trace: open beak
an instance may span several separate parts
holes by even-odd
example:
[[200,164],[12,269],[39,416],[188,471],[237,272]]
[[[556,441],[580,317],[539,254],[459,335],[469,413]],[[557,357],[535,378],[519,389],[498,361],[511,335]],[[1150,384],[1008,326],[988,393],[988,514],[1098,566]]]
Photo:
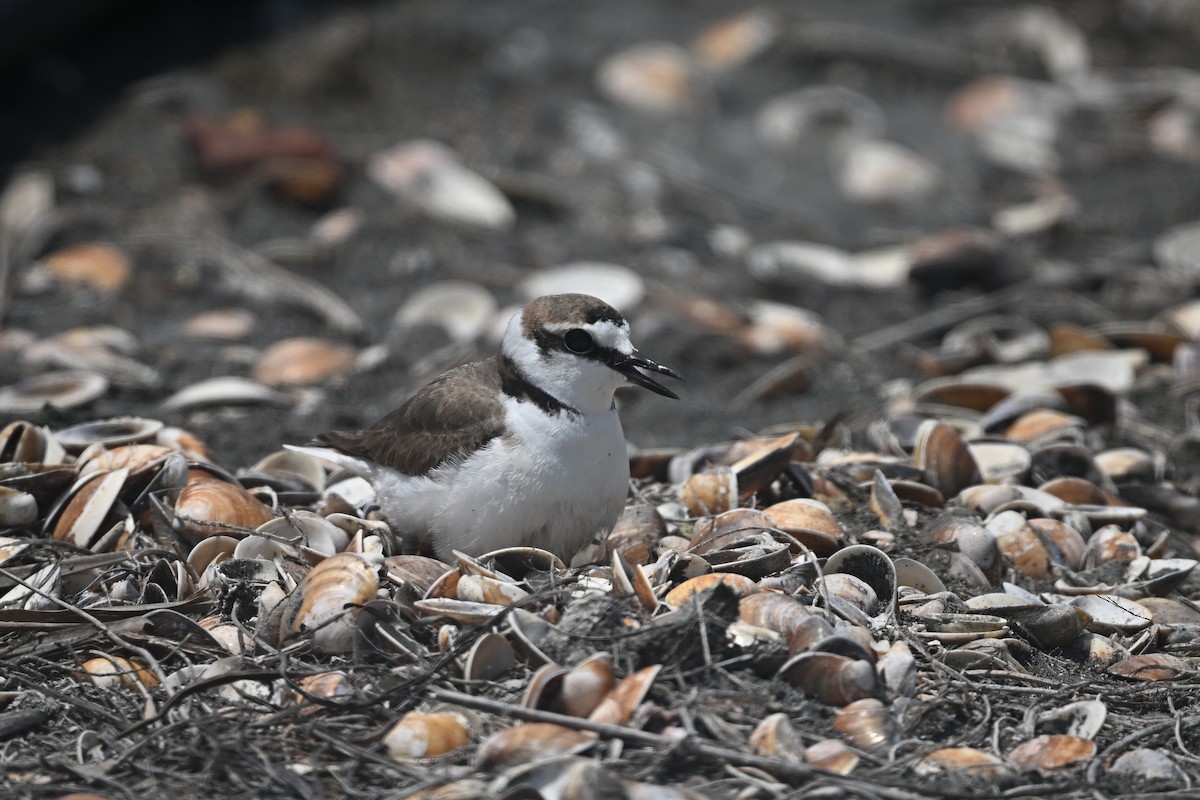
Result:
[[635,349],[622,360],[612,365],[614,369],[624,375],[629,382],[641,386],[661,395],[675,399],[679,399],[676,394],[639,370],[644,369],[660,373],[679,380],[683,380],[682,376],[674,370],[658,363],[646,357]]

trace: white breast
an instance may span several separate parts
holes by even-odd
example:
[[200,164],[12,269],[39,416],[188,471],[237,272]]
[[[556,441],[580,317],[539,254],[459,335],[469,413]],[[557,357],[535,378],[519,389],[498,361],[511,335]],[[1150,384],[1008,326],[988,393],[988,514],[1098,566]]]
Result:
[[568,559],[599,533],[609,531],[621,513],[627,495],[629,472],[623,432],[615,410],[593,415],[547,415],[531,403],[506,402],[507,435],[497,439],[455,467],[436,471],[426,478],[375,475],[382,513],[402,532],[430,538],[437,557],[448,560],[453,549],[477,555],[501,547],[524,545],[540,546]]

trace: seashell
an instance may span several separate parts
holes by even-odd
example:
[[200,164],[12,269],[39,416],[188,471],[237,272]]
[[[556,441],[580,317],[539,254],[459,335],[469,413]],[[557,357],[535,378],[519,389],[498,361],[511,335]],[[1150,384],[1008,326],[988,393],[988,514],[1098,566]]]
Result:
[[773,713],[764,718],[755,728],[749,738],[749,745],[755,754],[767,758],[775,758],[796,763],[803,761],[805,750],[804,743],[785,713]]
[[259,358],[254,368],[254,377],[259,383],[273,387],[317,384],[346,373],[354,367],[357,356],[356,351],[349,347],[313,337],[297,337],[278,341],[269,346]]
[[718,585],[723,585],[741,597],[757,592],[758,588],[753,580],[745,576],[734,573],[709,573],[689,579],[680,584],[670,591],[664,598],[666,605],[673,610],[678,608],[688,601],[695,595],[712,590]]
[[1169,681],[1178,679],[1194,672],[1192,661],[1164,653],[1151,653],[1127,657],[1114,663],[1107,669],[1108,673],[1121,677],[1145,681]]
[[1042,735],[1024,742],[1013,749],[1008,755],[1008,761],[1025,771],[1036,771],[1044,773],[1089,759],[1096,754],[1096,744],[1092,740],[1073,736],[1059,735]]
[[1188,781],[1186,773],[1166,754],[1161,751],[1144,748],[1136,748],[1120,754],[1108,768],[1108,772],[1135,781],[1160,782],[1185,785]]
[[440,756],[468,746],[470,742],[470,723],[464,715],[456,712],[445,711],[428,713],[411,711],[403,715],[384,735],[383,742],[389,756],[394,759],[425,758]]
[[516,664],[515,652],[512,646],[504,636],[496,633],[486,633],[478,638],[468,653],[464,663],[463,674],[464,679],[470,681],[490,681],[512,669]]
[[1087,626],[1090,631],[1101,634],[1124,633],[1135,633],[1151,625],[1151,611],[1135,601],[1112,595],[1097,595],[1093,594],[1072,598],[1069,604],[1085,611],[1092,618]]
[[43,608],[46,604],[46,595],[55,596],[59,593],[59,585],[63,570],[59,564],[52,562],[40,568],[32,575],[24,579],[26,585],[18,584],[0,597],[0,609],[14,609],[35,610]]
[[832,555],[837,549],[838,541],[844,534],[834,515],[826,505],[816,500],[804,498],[784,501],[770,506],[763,510],[763,514],[778,528],[797,539],[819,556]]
[[943,771],[961,771],[973,776],[990,779],[995,779],[1003,775],[1007,770],[1006,764],[998,758],[984,751],[968,747],[940,748],[924,756],[915,766],[915,770],[923,776]]
[[1106,525],[1093,533],[1087,541],[1087,563],[1094,565],[1107,564],[1111,561],[1131,561],[1141,557],[1141,546],[1134,535],[1113,525]]
[[211,477],[200,477],[193,469],[193,475],[175,500],[174,512],[183,534],[193,545],[206,536],[235,534],[253,530],[275,518],[273,512],[256,498],[240,487]]
[[1023,574],[1036,580],[1046,580],[1052,577],[1052,560],[1050,552],[1043,541],[1032,527],[1023,523],[1019,527],[1003,529],[995,532],[997,545],[1001,553]]
[[563,712],[569,715],[584,718],[589,717],[614,688],[614,668],[611,653],[597,653],[564,673],[559,697]]
[[1189,626],[1200,624],[1200,612],[1189,603],[1176,598],[1146,597],[1138,600],[1141,605],[1150,610],[1152,621],[1160,625]]
[[1062,649],[1063,655],[1074,661],[1088,665],[1102,670],[1115,662],[1129,657],[1130,653],[1125,647],[1102,635],[1091,633],[1084,633]]
[[0,463],[22,463],[46,465],[59,465],[66,459],[66,453],[46,426],[36,426],[29,422],[19,420],[8,423],[0,432]]
[[477,341],[488,329],[497,313],[497,303],[492,293],[479,284],[463,281],[442,281],[422,288],[411,294],[398,309],[392,320],[391,329],[406,332],[420,326],[434,326],[442,329],[453,342],[464,345]]
[[9,386],[0,387],[0,412],[7,416],[19,416],[39,413],[47,406],[65,411],[85,405],[99,398],[108,390],[109,380],[96,373],[80,371],[54,371],[44,373]]
[[635,596],[644,609],[652,612],[657,608],[658,600],[645,571],[639,566],[632,566],[626,563],[618,551],[614,553],[612,562],[613,582],[613,591],[616,596]]
[[725,466],[714,466],[703,472],[691,475],[679,490],[679,499],[694,516],[716,515],[730,511],[736,507],[739,495],[737,475],[732,468]]
[[820,580],[818,586],[822,594],[827,599],[830,608],[844,618],[858,623],[863,615],[869,618],[881,613],[880,600],[869,584],[853,575],[838,573],[824,575]]
[[107,448],[116,448],[120,446],[148,442],[152,440],[163,427],[162,421],[131,417],[119,417],[106,420],[83,423],[60,430],[55,433],[55,438],[69,452],[78,454],[92,445],[101,445]]
[[777,672],[776,678],[801,688],[807,694],[828,705],[844,706],[857,700],[877,696],[879,692],[879,682],[873,665],[866,661],[853,659],[827,652],[803,652],[789,659]]
[[554,663],[545,663],[537,669],[531,677],[522,698],[521,705],[528,708],[555,709],[561,702],[562,681],[568,670]]
[[850,200],[865,203],[913,202],[925,197],[935,189],[940,179],[939,171],[935,164],[903,145],[882,139],[855,136],[842,139],[835,155],[835,178],[843,194]]
[[591,747],[598,738],[594,733],[576,730],[562,726],[548,723],[528,723],[513,726],[497,732],[483,741],[476,752],[476,765],[481,769],[491,770],[508,766],[521,765],[561,755],[579,753]]
[[644,700],[662,668],[661,663],[643,668],[621,680],[604,698],[587,718],[594,722],[624,725],[633,717],[634,713]]
[[1066,735],[1087,739],[1094,739],[1102,727],[1107,715],[1107,706],[1100,700],[1095,699],[1074,702],[1040,715],[1038,722],[1068,722]]
[[312,631],[313,646],[320,652],[333,653],[348,652],[354,645],[356,606],[361,606],[374,598],[379,587],[378,575],[367,561],[355,554],[337,554],[319,563],[307,574],[288,599],[280,627],[286,637]]
[[196,314],[186,320],[181,327],[184,335],[192,338],[236,342],[245,341],[253,333],[258,320],[252,312],[243,308],[221,308]]
[[953,505],[971,510],[983,516],[988,516],[1004,506],[1018,500],[1023,496],[1020,487],[979,484],[962,490],[952,501]]
[[161,407],[169,411],[186,411],[201,407],[219,405],[237,405],[260,404],[282,406],[290,405],[291,401],[287,396],[256,381],[236,376],[224,376],[203,380],[181,389],[162,402]]
[[[871,589],[876,602],[883,605],[882,611],[889,614],[894,613],[895,607],[897,584],[896,571],[891,559],[883,551],[869,545],[860,545],[844,547],[828,558],[823,568],[824,574],[823,584],[826,591],[832,591],[827,581],[839,575],[847,575],[859,579]],[[876,613],[871,610],[871,603],[865,606],[845,597],[868,613]],[[841,585],[832,590],[841,596]]]
[[1002,278],[1004,270],[1004,254],[1001,242],[992,232],[978,229],[959,228],[937,232],[919,239],[910,246],[909,281],[929,293],[965,287],[973,284],[987,286]]
[[190,550],[186,560],[187,566],[197,575],[202,575],[211,564],[215,564],[227,559],[233,555],[238,541],[232,537],[219,535],[203,538]]
[[950,406],[982,413],[988,411],[1011,396],[1010,390],[1005,387],[984,383],[965,381],[957,377],[931,379],[913,388],[911,396],[914,403],[922,405]]
[[1040,648],[1048,651],[1067,646],[1082,634],[1091,621],[1090,617],[1084,609],[1060,604],[1052,604],[1041,606],[1034,605],[1026,606],[992,607],[988,609],[990,613],[997,615],[1019,626],[1019,631]]
[[1177,588],[1190,576],[1198,563],[1193,559],[1150,559],[1143,556],[1131,562],[1125,576],[1125,583],[1117,587],[1113,592],[1129,599],[1140,599],[1150,595],[1164,596]]
[[398,584],[412,586],[415,594],[422,597],[426,597],[431,585],[448,572],[458,573],[442,562],[432,558],[418,555],[397,555],[384,558],[385,576],[391,581]]
[[805,750],[804,757],[806,762],[824,770],[848,776],[857,766],[859,762],[859,756],[838,740],[832,739],[826,739],[814,743]]
[[896,738],[896,731],[886,706],[877,698],[865,698],[853,702],[840,709],[834,716],[833,727],[845,740],[858,749],[867,750],[875,750],[893,744]]
[[929,475],[931,483],[945,496],[955,495],[968,486],[980,483],[979,469],[970,450],[957,432],[951,426],[929,419],[919,427],[912,457],[913,463]]
[[486,624],[505,611],[508,606],[505,606],[439,597],[419,600],[413,604],[419,610],[437,617],[444,617],[459,622],[475,626]]
[[886,528],[891,528],[909,524],[905,517],[903,505],[898,495],[880,471],[876,469],[870,488],[869,506],[878,518],[881,525]]
[[[33,495],[5,486],[0,486],[0,529],[10,529],[17,528],[34,523],[39,518],[39,511],[37,501]],[[4,556],[1,561],[9,556]]]
[[1086,555],[1086,545],[1081,535],[1072,527],[1058,520],[1038,518],[1028,520],[1027,524],[1039,537],[1046,546],[1054,562],[1074,570],[1081,569]]
[[512,608],[508,616],[507,622],[514,646],[518,653],[533,666],[551,664],[551,660],[538,646],[551,631],[551,625],[545,618],[521,608]]
[[658,510],[649,504],[641,503],[633,503],[625,508],[613,529],[603,543],[599,560],[611,559],[613,553],[619,552],[626,563],[632,565],[648,564],[653,561],[653,551],[655,546],[663,536],[667,535],[667,526]]
[[960,644],[986,638],[999,638],[1009,633],[1009,629],[1005,623],[1005,619],[998,616],[978,614],[943,613],[942,614],[923,617],[925,630],[915,631],[918,637],[936,640],[945,644]]
[[52,512],[47,521],[47,525],[56,540],[68,542],[83,549],[91,546],[98,536],[106,530],[105,522],[109,517],[129,474],[128,469],[121,469],[106,473],[98,473],[81,478],[70,491],[61,509]]
[[132,277],[132,264],[124,251],[112,244],[104,242],[91,242],[54,251],[41,259],[30,268],[33,273],[30,277],[35,280],[43,274],[56,283],[87,287],[103,293],[115,293],[124,288]]
[[611,100],[636,110],[664,113],[677,113],[688,109],[693,103],[697,91],[695,69],[687,51],[669,42],[644,42],[632,46],[609,57],[600,64],[595,79],[598,90]]
[[895,580],[898,587],[910,587],[918,590],[926,594],[935,594],[946,591],[946,587],[936,573],[924,565],[912,559],[902,557],[894,560],[893,564],[896,576]]
[[367,165],[367,173],[373,182],[432,217],[443,221],[496,230],[507,230],[515,224],[516,213],[508,199],[493,183],[461,164],[456,154],[441,143],[425,140],[417,140],[403,143],[373,155]]
[[1137,448],[1125,447],[1110,449],[1096,453],[1092,458],[1096,466],[1109,480],[1116,482],[1130,482],[1153,483],[1159,480],[1162,470],[1160,465],[1151,454]]
[[739,619],[747,624],[768,629],[777,633],[787,639],[797,630],[806,624],[815,614],[811,607],[790,596],[773,592],[762,592],[742,597],[739,602]]
[[109,450],[96,451],[91,457],[81,456],[80,469],[79,473],[81,477],[99,472],[108,472],[118,469],[127,469],[131,473],[141,473],[145,470],[152,469],[162,464],[164,459],[177,451],[157,444],[129,444]]
[[278,450],[261,459],[249,468],[248,472],[257,475],[269,476],[299,483],[315,493],[324,490],[326,483],[326,471],[321,460],[306,453],[290,450]]
[[79,677],[86,677],[99,687],[110,690],[121,687],[146,693],[158,684],[158,679],[145,667],[138,663],[119,656],[104,655],[89,659],[80,666]]
[[890,702],[901,697],[912,697],[915,692],[917,671],[915,659],[907,643],[902,641],[897,641],[892,643],[888,649],[878,660],[875,666],[882,692]]
[[825,244],[802,241],[773,241],[757,245],[750,250],[746,257],[746,266],[751,275],[764,282],[801,285],[814,281],[833,286],[849,286],[859,284],[851,253]]
[[456,595],[459,600],[477,603],[507,606],[525,599],[529,594],[514,583],[504,581],[486,576],[474,575],[463,575],[458,581],[456,587]]
[[691,50],[699,62],[711,69],[722,71],[728,71],[744,65],[768,49],[777,39],[780,31],[778,19],[772,12],[762,9],[751,9],[726,18],[704,30],[692,43]]
[[1063,411],[1045,408],[1037,408],[1021,416],[1008,427],[1005,434],[1008,439],[1022,444],[1043,443],[1058,440],[1077,440],[1086,424],[1083,419]]
[[968,448],[979,469],[982,481],[989,483],[1013,483],[1022,481],[1032,464],[1032,458],[1027,448],[1012,442],[998,442],[983,441],[967,443]]
[[[739,443],[752,447],[750,451],[736,460],[730,465],[737,477],[740,500],[747,500],[771,485],[790,462],[800,440],[799,434],[794,432],[780,437],[751,443]],[[744,449],[736,446],[731,451],[731,455]]]

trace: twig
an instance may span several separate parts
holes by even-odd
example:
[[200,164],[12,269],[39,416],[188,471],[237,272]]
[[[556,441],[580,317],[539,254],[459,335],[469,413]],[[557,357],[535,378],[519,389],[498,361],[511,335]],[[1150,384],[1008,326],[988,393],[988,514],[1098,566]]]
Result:
[[[5,569],[0,568],[0,575],[49,600],[60,607],[77,615],[92,625],[113,643],[141,657],[160,683],[166,681],[167,677],[154,656],[146,649],[132,644],[116,634],[104,623],[91,614],[78,607],[48,593],[36,587]],[[135,685],[139,687],[144,695],[149,696],[140,681],[134,681]]]

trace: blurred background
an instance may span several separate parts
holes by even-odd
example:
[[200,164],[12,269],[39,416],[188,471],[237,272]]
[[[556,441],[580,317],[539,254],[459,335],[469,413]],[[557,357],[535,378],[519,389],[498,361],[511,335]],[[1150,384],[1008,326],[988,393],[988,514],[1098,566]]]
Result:
[[193,431],[233,467],[329,428],[368,425],[442,368],[494,351],[497,332],[517,304],[540,293],[581,289],[608,298],[632,318],[639,348],[688,376],[682,402],[629,393],[623,400],[628,438],[638,446],[692,446],[787,422],[869,418],[911,384],[1001,357],[993,345],[1057,323],[1087,327],[1150,318],[1194,295],[1200,263],[1200,5],[1184,0],[1037,3],[919,0],[780,2],[361,2],[278,0],[248,3],[81,0],[53,4],[0,0],[0,184],[0,272],[3,276],[0,415],[55,424],[130,413],[164,419]]

